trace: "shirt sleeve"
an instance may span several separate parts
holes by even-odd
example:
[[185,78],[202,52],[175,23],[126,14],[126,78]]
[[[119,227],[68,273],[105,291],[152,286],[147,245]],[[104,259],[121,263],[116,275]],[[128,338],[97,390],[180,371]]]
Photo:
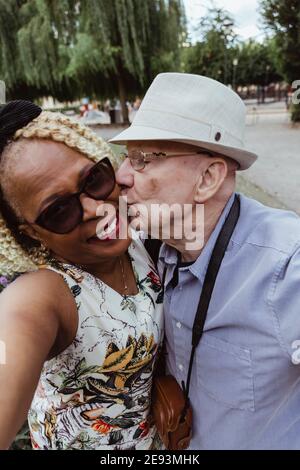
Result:
[[275,327],[277,331],[277,335],[282,348],[289,356],[293,364],[300,364],[300,248],[298,248],[291,257],[287,257],[282,263],[281,269],[274,276],[269,296],[269,304],[271,307],[275,322]]

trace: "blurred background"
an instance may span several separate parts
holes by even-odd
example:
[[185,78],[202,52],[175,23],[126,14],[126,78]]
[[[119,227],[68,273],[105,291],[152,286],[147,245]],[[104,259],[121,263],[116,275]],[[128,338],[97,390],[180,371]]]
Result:
[[[246,100],[254,100],[257,104],[284,100],[288,106],[292,82],[300,78],[299,29],[300,0],[249,0],[243,3],[232,0],[217,0],[213,3],[195,0],[0,0],[0,79],[6,83],[7,99],[24,98],[33,99],[45,106],[76,113],[95,110],[104,111],[103,124],[128,122],[138,107],[141,98],[156,74],[165,71],[179,71],[205,75],[220,81],[236,90]],[[300,120],[299,109],[292,109],[292,120]]]
[[[5,85],[6,101],[19,98],[32,100],[49,110],[59,110],[90,126],[105,139],[109,139],[132,121],[151,82],[158,73],[174,71],[205,75],[221,82],[235,90],[244,101],[247,109],[246,141],[248,147],[259,154],[259,160],[250,170],[240,173],[237,189],[271,206],[292,209],[300,214],[299,195],[300,167],[299,163],[300,135],[300,104],[293,103],[297,88],[293,82],[300,79],[300,0],[249,0],[245,2],[233,0],[200,1],[190,0],[0,0],[0,79]],[[28,432],[25,424],[13,446],[16,450],[29,448]],[[120,148],[114,145],[113,150],[119,152]]]
[[144,93],[157,73],[168,71],[175,71],[205,75],[220,81],[233,89],[242,97],[247,107],[247,124],[246,135],[247,145],[261,156],[259,160],[249,171],[239,174],[238,189],[270,205],[292,209],[300,213],[298,181],[300,174],[298,159],[300,145],[300,105],[291,101],[296,92],[293,82],[300,79],[300,0],[248,0],[244,2],[233,0],[200,1],[192,0],[0,0],[0,80],[6,84],[6,100],[21,98],[33,100],[47,109],[61,111],[92,127],[102,137],[109,139],[132,121],[141,103]]

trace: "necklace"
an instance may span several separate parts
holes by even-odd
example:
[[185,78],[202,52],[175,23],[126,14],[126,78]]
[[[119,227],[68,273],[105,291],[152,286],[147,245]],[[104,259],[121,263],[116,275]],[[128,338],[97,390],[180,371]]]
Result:
[[126,295],[128,288],[128,287],[125,276],[123,261],[121,258],[122,257],[119,257],[119,261],[121,269],[122,277],[123,278],[124,290],[125,295]]

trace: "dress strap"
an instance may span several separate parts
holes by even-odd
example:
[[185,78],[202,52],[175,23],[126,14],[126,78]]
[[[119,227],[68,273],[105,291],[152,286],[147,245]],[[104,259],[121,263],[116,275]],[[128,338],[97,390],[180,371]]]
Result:
[[54,261],[48,264],[41,265],[40,264],[39,269],[50,269],[55,271],[61,274],[66,274],[70,276],[76,283],[79,283],[83,281],[84,277],[82,274],[77,271],[76,267],[69,265],[57,262],[55,259]]

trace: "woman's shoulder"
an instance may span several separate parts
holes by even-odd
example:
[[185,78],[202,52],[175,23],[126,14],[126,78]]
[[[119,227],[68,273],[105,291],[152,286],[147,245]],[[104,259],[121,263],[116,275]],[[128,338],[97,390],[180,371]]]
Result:
[[1,292],[5,288],[14,286],[14,287],[26,284],[28,287],[33,286],[37,283],[40,285],[46,284],[51,285],[49,284],[58,286],[63,283],[63,280],[59,274],[49,269],[37,269],[33,271],[15,273],[8,276],[4,276],[0,275]]
[[10,283],[8,278],[7,284],[0,294],[0,323],[15,325],[16,329],[21,327],[32,335],[33,332],[46,331],[56,331],[56,339],[54,340],[53,347],[49,353],[48,359],[53,357],[66,348],[73,340],[76,334],[78,323],[78,318],[77,307],[73,296],[68,287],[61,276],[55,272],[45,269],[24,273],[17,275]]
[[17,305],[19,304],[30,303],[33,309],[38,304],[42,302],[44,306],[56,310],[63,311],[64,307],[69,308],[73,302],[75,307],[76,305],[72,295],[62,276],[52,270],[46,269],[37,269],[39,270],[24,273],[20,273],[10,276],[0,276],[0,297],[9,297],[11,302]]

